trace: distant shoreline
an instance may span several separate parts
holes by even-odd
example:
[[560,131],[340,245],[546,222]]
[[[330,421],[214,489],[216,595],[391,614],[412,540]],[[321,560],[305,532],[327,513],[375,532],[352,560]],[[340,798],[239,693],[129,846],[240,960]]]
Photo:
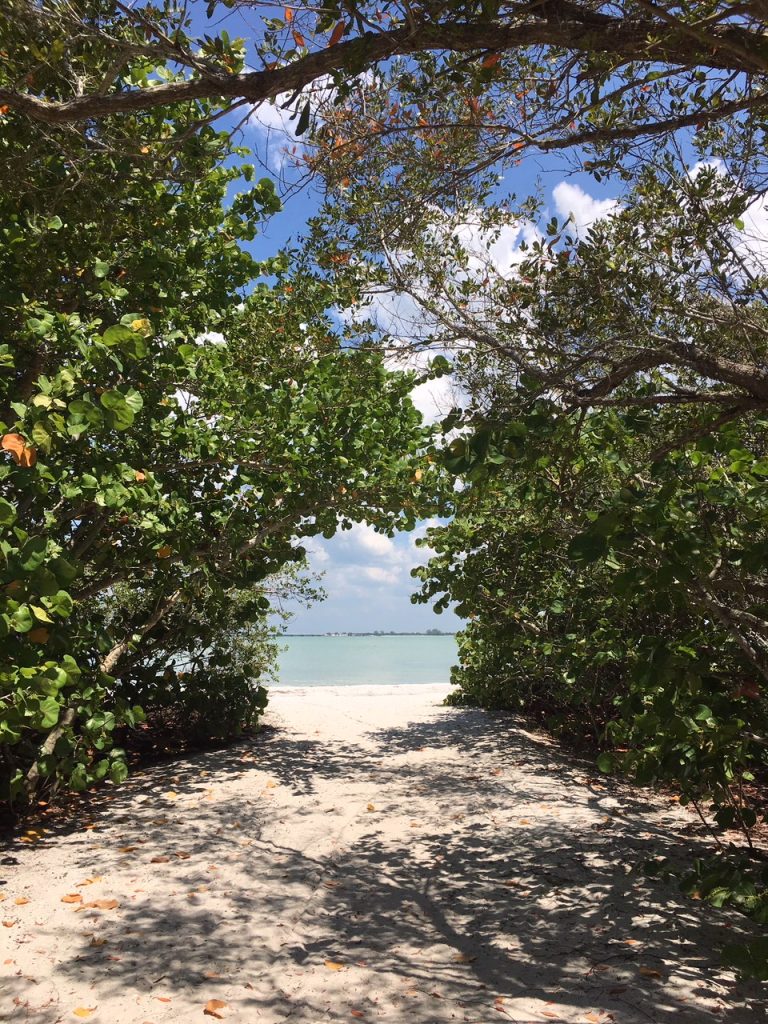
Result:
[[340,638],[341,637],[374,637],[407,636],[450,637],[454,637],[458,634],[454,632],[394,632],[375,631],[371,632],[341,632],[319,633],[306,633],[296,634],[290,633],[282,634],[284,638],[309,637]]

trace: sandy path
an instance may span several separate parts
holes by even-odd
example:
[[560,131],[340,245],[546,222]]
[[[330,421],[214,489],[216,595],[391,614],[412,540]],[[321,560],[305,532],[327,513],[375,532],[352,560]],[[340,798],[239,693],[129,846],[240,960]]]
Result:
[[[204,1005],[217,998],[222,1019],[245,1022],[397,1021],[418,1024],[555,1021],[627,1024],[760,1021],[768,1006],[765,988],[735,982],[709,950],[751,932],[744,918],[702,908],[632,870],[650,856],[666,854],[696,834],[686,813],[665,799],[645,800],[603,780],[590,781],[590,770],[509,721],[437,706],[441,687],[349,688],[276,692],[268,720],[273,726],[253,746],[209,753],[136,775],[124,787],[106,792],[91,813],[91,826],[47,835],[37,845],[14,844],[3,859],[0,916],[13,926],[0,928],[1,1009],[9,1020],[39,1024],[86,1019],[98,1024],[205,1022]],[[86,906],[100,900],[119,900],[114,910]],[[84,902],[61,902],[63,896],[80,893]]]

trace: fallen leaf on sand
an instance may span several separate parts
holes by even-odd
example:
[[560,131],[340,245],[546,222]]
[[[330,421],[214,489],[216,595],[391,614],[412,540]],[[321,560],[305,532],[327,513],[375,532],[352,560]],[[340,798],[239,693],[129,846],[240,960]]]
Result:
[[211,999],[206,1004],[203,1011],[205,1015],[211,1016],[219,1019],[223,1019],[223,1015],[217,1011],[228,1008],[228,1005],[225,1001],[217,999]]
[[277,783],[271,780],[270,780],[266,782],[265,788],[270,789],[276,788],[277,787]]
[[106,945],[109,941],[106,939],[94,937],[90,939],[89,946],[94,947],[100,947]]
[[584,1014],[584,1019],[588,1021],[592,1022],[592,1024],[600,1024],[601,1019],[601,1015],[597,1013],[589,1012]]
[[177,799],[177,795],[179,795],[174,791],[168,791],[164,794],[167,799],[169,799],[173,800]]
[[95,875],[97,876],[90,877],[79,883],[75,883],[78,887],[82,887],[96,883],[102,881],[102,876]]
[[116,909],[120,905],[118,900],[114,899],[100,899],[83,904],[83,908],[94,908],[104,910],[109,910]]
[[30,903],[30,899],[25,897],[20,897],[15,899],[15,905],[20,906]]
[[635,945],[639,944],[639,940],[635,939],[626,939],[621,941],[624,942],[622,943],[629,945]]
[[373,803],[368,803],[367,806],[367,811],[369,812],[373,812],[375,811],[375,807]]
[[351,1016],[360,1019],[364,1017],[364,1013],[361,1011],[353,1008],[350,1012]]
[[558,1014],[550,1011],[543,1010],[541,1012],[542,1016],[546,1017],[549,1019],[559,1020],[561,1019]]
[[639,972],[642,976],[652,978],[661,978],[662,976],[659,971],[648,967],[642,966],[639,968]]
[[220,973],[215,971],[205,971],[203,976],[209,979],[217,979],[222,977]]
[[346,969],[342,963],[335,962],[331,960],[325,960],[324,964],[327,969],[334,971],[340,971]]
[[8,928],[13,927],[17,922],[16,918],[12,920],[4,920],[2,921],[3,927]]
[[190,859],[191,855],[190,853],[184,851],[174,852],[174,856],[179,859]]
[[89,1008],[85,1007],[78,1007],[72,1013],[77,1017],[82,1018],[86,1018],[90,1016],[96,1009],[96,1007]]
[[521,825],[528,825],[531,823],[529,819],[520,819],[518,823]]
[[61,898],[61,902],[70,904],[77,903],[81,903],[83,899],[82,894],[78,893],[72,893],[68,894]]
[[475,956],[469,955],[465,953],[458,953],[453,956],[452,960],[457,963],[470,963],[474,962],[478,958]]
[[156,1000],[165,1003],[169,1003],[172,1001],[170,997],[155,997]]
[[166,863],[170,862],[170,857],[166,856],[158,856],[151,858],[150,863]]
[[137,846],[132,846],[128,846],[120,847],[118,852],[125,853],[129,853],[134,852],[137,848]]

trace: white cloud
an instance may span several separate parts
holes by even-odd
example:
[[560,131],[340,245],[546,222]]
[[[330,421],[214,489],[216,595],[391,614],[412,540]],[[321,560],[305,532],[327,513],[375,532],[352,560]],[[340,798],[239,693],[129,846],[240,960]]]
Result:
[[592,225],[595,221],[606,217],[617,212],[621,209],[621,204],[612,199],[597,200],[589,195],[578,185],[563,181],[554,187],[552,194],[556,209],[560,217],[566,218],[570,216],[577,232],[581,231]]

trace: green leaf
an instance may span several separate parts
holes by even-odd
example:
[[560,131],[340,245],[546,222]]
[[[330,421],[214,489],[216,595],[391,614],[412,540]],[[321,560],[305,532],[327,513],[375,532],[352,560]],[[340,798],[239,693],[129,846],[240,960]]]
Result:
[[15,522],[17,515],[15,506],[3,498],[0,498],[0,526],[10,526]]

